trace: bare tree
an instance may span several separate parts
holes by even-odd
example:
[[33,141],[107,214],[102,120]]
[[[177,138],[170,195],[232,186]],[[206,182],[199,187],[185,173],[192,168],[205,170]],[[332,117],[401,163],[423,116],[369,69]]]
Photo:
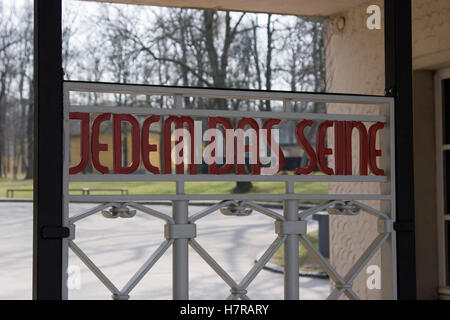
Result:
[[[294,91],[323,91],[325,87],[324,56],[321,21],[267,14],[257,14],[165,8],[109,5],[92,16],[68,5],[64,14],[63,43],[63,67],[65,71],[65,78],[92,81],[130,82],[151,84],[225,88],[243,88],[263,90],[282,89]],[[0,4],[0,45],[0,170],[1,177],[12,172],[16,178],[21,171],[29,179],[32,175],[32,122],[33,104],[32,51],[32,8],[31,4],[19,8],[23,13],[8,11]],[[249,101],[217,99],[184,98],[186,108],[248,109],[267,111],[272,110],[273,106],[270,101]],[[136,96],[117,95],[112,98],[117,105],[137,105],[143,103]],[[295,104],[295,111],[326,112],[323,104],[303,104]],[[112,102],[102,94],[92,93],[87,96],[87,102],[95,105]],[[162,108],[168,107],[170,99],[145,97],[145,104],[154,104]]]
[[13,11],[7,12],[6,11],[1,3],[0,6],[0,16],[2,16],[2,20],[0,20],[0,61],[3,63],[0,63],[0,136],[2,143],[0,146],[0,176],[5,177],[9,169],[11,157],[10,150],[12,140],[7,138],[7,136],[14,138],[14,132],[8,132],[8,127],[7,126],[11,109],[12,100],[10,97],[14,79],[16,75],[14,56],[14,48],[20,41],[20,35],[15,32],[14,19]]

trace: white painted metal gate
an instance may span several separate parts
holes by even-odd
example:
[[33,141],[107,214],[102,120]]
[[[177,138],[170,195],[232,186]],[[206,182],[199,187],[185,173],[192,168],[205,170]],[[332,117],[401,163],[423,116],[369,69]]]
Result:
[[[64,223],[71,231],[70,238],[64,240],[64,267],[68,264],[68,253],[69,247],[107,288],[115,299],[128,299],[133,289],[168,249],[173,245],[173,299],[189,299],[189,271],[188,252],[190,245],[230,288],[228,299],[249,299],[251,292],[247,292],[247,288],[280,246],[285,243],[285,261],[284,290],[286,299],[299,299],[299,265],[298,252],[299,242],[310,252],[336,285],[328,299],[337,299],[343,294],[352,299],[359,299],[352,287],[353,281],[383,244],[389,244],[391,255],[392,298],[396,299],[396,274],[395,233],[393,227],[395,213],[394,98],[387,97],[352,95],[205,89],[75,82],[64,82],[65,163],[64,168]],[[109,174],[69,175],[70,151],[69,112],[122,113],[141,115],[186,115],[198,117],[218,116],[227,117],[279,118],[285,120],[295,120],[299,119],[361,121],[366,123],[383,122],[389,130],[390,166],[386,176],[316,175],[312,176],[280,175],[266,176],[244,175],[178,175],[158,175],[148,174],[130,175],[126,178],[133,181],[176,181],[176,193],[169,195],[69,195],[69,181],[124,181],[123,175]],[[78,221],[107,210],[112,218],[133,216],[135,210],[140,214],[146,214],[165,222],[165,239],[161,239],[161,244],[123,288],[118,288],[76,244],[75,226]],[[235,211],[241,211],[249,208],[274,220],[274,241],[241,281],[236,281],[227,272],[195,239],[202,236],[196,232],[196,222],[222,208],[228,208]],[[306,237],[306,218],[327,208],[331,214],[350,216],[365,212],[378,218],[378,235],[346,274],[339,274]],[[75,105],[70,102],[70,92],[99,92],[141,95],[172,96],[174,100],[174,107],[170,109],[133,107]],[[287,190],[282,194],[184,194],[184,184],[188,181],[271,181],[284,182]],[[283,101],[284,110],[267,112],[258,111],[202,110],[182,109],[184,97],[191,97]],[[377,182],[389,184],[390,192],[383,194],[295,194],[294,183],[303,181],[350,182]],[[301,101],[361,105],[361,108],[379,106],[389,111],[375,115],[296,113],[290,107],[293,101]],[[140,201],[164,200],[172,202],[172,217],[154,209]],[[69,202],[98,202],[99,204],[80,214],[69,216]],[[189,215],[189,204],[190,200],[213,200],[217,202],[199,213]],[[260,200],[271,200],[284,201],[284,215],[258,204]],[[324,202],[310,209],[298,212],[299,200],[320,200]],[[389,209],[384,212],[364,204],[365,200],[387,201]],[[66,276],[62,283],[64,295],[67,299]]]

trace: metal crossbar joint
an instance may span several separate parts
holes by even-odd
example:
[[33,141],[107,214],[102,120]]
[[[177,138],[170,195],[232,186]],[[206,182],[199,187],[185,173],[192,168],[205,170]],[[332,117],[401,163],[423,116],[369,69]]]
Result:
[[360,213],[360,208],[355,204],[351,201],[346,201],[344,202],[335,204],[335,206],[333,207],[328,208],[327,210],[329,214],[340,215],[356,215]]
[[76,226],[74,223],[69,223],[68,229],[69,227],[69,233],[68,240],[75,240],[75,236]]
[[394,228],[394,225],[392,220],[383,219],[379,219],[377,225],[377,229],[380,234],[393,232]]
[[113,294],[112,295],[112,299],[115,300],[129,300],[129,297],[131,297],[127,294],[119,294],[115,293]]
[[286,235],[303,235],[307,233],[307,225],[306,221],[282,221],[278,220],[276,221],[275,222],[275,232],[279,235],[281,236]]
[[192,224],[190,223],[188,224],[165,224],[164,229],[164,234],[165,238],[169,240],[174,239],[188,239],[195,238],[197,234],[196,233],[196,224]]
[[346,289],[351,289],[352,287],[352,283],[343,283],[345,284],[340,283],[336,283],[335,286],[335,288],[339,290],[343,289],[348,290]]
[[247,290],[240,288],[231,288],[230,290],[231,294],[236,295],[242,296],[247,294],[248,292]]
[[224,215],[233,216],[247,216],[251,214],[253,210],[244,206],[241,205],[242,201],[238,201],[237,206],[234,202],[225,207],[220,208],[220,212]]

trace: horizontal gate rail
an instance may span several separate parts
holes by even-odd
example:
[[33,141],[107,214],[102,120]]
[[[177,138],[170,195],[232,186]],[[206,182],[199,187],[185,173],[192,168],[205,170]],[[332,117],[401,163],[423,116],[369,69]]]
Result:
[[312,93],[279,91],[265,91],[238,89],[217,89],[207,88],[158,86],[152,85],[143,85],[93,82],[71,81],[64,81],[65,89],[70,91],[108,93],[117,93],[137,95],[153,95],[172,96],[179,95],[183,97],[199,97],[212,98],[235,99],[262,100],[283,100],[288,99],[296,101],[356,104],[363,104],[393,103],[393,98],[384,96],[351,94],[329,93]]
[[[305,119],[308,120],[333,120],[352,121],[375,122],[386,122],[387,118],[383,116],[357,115],[333,114],[307,113],[274,111],[270,112],[266,111],[232,111],[208,109],[208,116],[219,116],[233,118],[244,117],[242,116],[257,118],[277,118],[285,120]],[[108,113],[118,114],[123,113],[130,113],[136,115],[159,115],[166,116],[171,115],[186,116],[205,117],[205,110],[199,109],[185,109],[185,110],[153,108],[149,107],[131,107],[109,106],[97,106],[93,107],[87,106],[72,106],[70,111],[77,112],[85,112]]]
[[117,195],[93,195],[89,196],[73,195],[69,196],[70,202],[94,202],[117,201],[124,201],[128,200],[135,201],[139,201],[170,200],[230,200],[230,198],[234,200],[257,200],[261,201],[268,200],[346,200],[392,200],[392,195],[366,194],[291,194],[287,195],[283,194],[172,194],[152,194],[150,195],[144,194],[142,195],[131,195],[127,196]]
[[215,181],[221,181],[225,182],[236,181],[245,181],[256,182],[260,181],[265,182],[269,181],[280,182],[353,182],[356,180],[360,182],[388,182],[388,177],[384,176],[356,176],[358,177],[347,175],[316,175],[312,176],[308,175],[265,175],[261,176],[255,175],[236,175],[232,174],[226,175],[214,175],[198,174],[194,175],[174,174],[166,175],[144,174],[127,175],[109,174],[103,175],[95,174],[75,175],[69,177],[69,181],[76,182],[91,182],[104,181],[111,182],[120,180],[121,181],[156,181],[179,182],[192,182]]

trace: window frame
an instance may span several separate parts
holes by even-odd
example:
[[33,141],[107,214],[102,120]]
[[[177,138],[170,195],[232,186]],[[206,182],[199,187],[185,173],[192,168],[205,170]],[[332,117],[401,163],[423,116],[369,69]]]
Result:
[[443,80],[450,80],[450,68],[446,68],[438,71],[435,76],[435,106],[436,110],[435,114],[436,136],[436,158],[437,208],[437,225],[438,247],[438,259],[439,291],[446,294],[450,293],[450,277],[448,268],[450,268],[450,258],[446,242],[450,235],[446,234],[450,231],[445,229],[445,225],[450,222],[450,208],[448,208],[446,213],[446,200],[449,204],[450,199],[445,200],[446,190],[444,172],[444,156],[446,152],[450,154],[450,144],[444,144],[444,129],[443,90]]

